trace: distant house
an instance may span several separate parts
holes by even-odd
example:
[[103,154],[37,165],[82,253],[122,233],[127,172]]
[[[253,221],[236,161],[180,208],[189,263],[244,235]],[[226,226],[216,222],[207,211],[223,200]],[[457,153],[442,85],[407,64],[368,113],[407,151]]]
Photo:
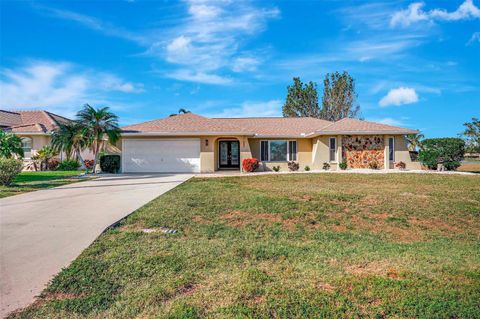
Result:
[[46,111],[12,111],[0,110],[0,128],[5,131],[12,132],[21,137],[24,154],[25,159],[29,159],[35,152],[51,142],[51,135],[54,130],[58,128],[59,124],[68,122],[70,120],[59,115]]

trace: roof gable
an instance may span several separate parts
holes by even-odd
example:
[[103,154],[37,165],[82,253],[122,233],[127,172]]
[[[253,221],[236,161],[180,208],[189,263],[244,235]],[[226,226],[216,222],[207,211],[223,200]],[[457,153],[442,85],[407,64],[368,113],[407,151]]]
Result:
[[24,111],[8,111],[0,110],[0,125],[7,127],[11,132],[26,133],[30,132],[33,133],[50,133],[57,128],[61,124],[70,121],[69,119],[53,113],[44,110]]

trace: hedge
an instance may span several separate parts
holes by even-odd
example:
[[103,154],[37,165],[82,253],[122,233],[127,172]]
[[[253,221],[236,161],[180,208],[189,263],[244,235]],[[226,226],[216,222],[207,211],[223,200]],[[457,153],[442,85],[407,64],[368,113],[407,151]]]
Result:
[[419,161],[430,169],[437,169],[438,164],[443,164],[446,170],[454,170],[460,166],[460,161],[463,161],[465,150],[465,143],[463,139],[459,138],[433,138],[431,139],[425,139],[422,143],[422,149],[417,157]]

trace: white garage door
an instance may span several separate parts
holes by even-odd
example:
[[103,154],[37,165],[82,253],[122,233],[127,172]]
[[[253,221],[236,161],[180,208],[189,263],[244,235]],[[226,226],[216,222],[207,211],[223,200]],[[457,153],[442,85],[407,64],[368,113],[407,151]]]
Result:
[[122,157],[123,172],[129,173],[160,172],[200,172],[200,139],[169,139],[171,140],[161,139],[156,140],[154,139],[126,139],[123,140]]

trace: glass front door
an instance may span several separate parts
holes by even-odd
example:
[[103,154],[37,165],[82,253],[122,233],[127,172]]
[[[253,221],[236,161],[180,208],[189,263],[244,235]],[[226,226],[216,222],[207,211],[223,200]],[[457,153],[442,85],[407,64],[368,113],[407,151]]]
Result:
[[219,164],[220,168],[239,168],[240,164],[240,147],[238,141],[219,141]]

